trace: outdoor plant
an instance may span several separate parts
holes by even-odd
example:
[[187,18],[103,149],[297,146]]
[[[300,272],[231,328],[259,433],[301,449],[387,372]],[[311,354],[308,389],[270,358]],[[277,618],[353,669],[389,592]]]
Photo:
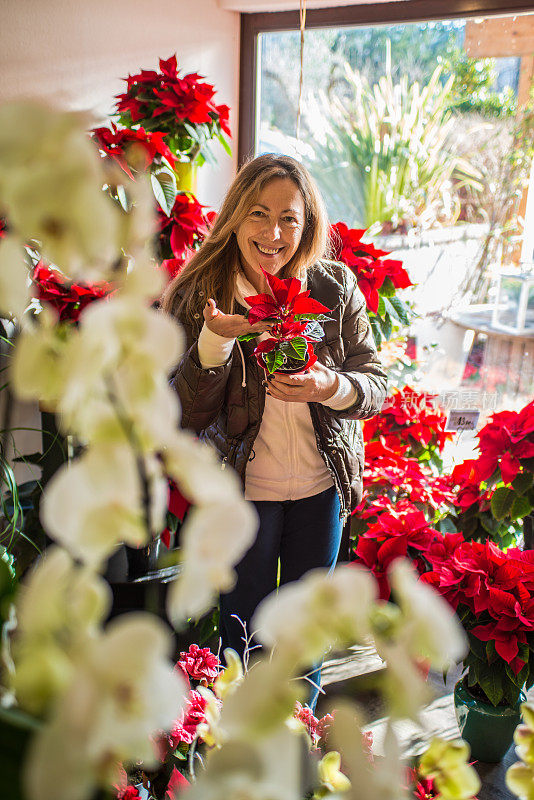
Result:
[[365,243],[361,241],[367,230],[351,229],[343,222],[339,222],[331,227],[330,238],[333,258],[344,263],[355,275],[360,289],[364,295],[374,338],[378,348],[384,342],[390,339],[394,330],[408,325],[411,317],[410,307],[397,295],[397,290],[407,288],[413,285],[400,260],[384,258],[391,253],[376,248],[371,242]]
[[442,68],[437,67],[427,85],[422,87],[416,82],[410,85],[405,75],[396,84],[392,77],[390,48],[386,56],[386,73],[372,86],[366,78],[346,64],[345,76],[352,93],[351,100],[322,96],[308,113],[313,122],[309,129],[319,132],[314,140],[314,147],[318,154],[317,162],[310,161],[309,167],[320,185],[328,197],[334,175],[334,197],[342,195],[345,208],[349,211],[351,224],[367,228],[376,224],[384,231],[406,230],[416,227],[424,229],[455,220],[460,212],[458,189],[472,172],[467,163],[454,155],[448,145],[448,138],[455,123],[448,109],[451,101],[452,76],[443,86],[440,80]]
[[216,138],[228,154],[232,155],[226,138],[231,136],[229,125],[229,106],[214,104],[215,88],[195,72],[181,76],[177,66],[177,59],[175,54],[166,60],[159,59],[159,71],[143,70],[126,78],[127,88],[125,92],[118,95],[115,112],[122,125],[131,128],[143,127],[147,132],[158,131],[166,136],[166,144],[180,161],[194,162],[200,166],[206,161],[216,162],[209,145]]
[[[320,323],[331,319],[326,315],[331,311],[318,301],[309,297],[310,291],[301,292],[301,281],[296,278],[280,279],[262,270],[272,294],[263,293],[245,298],[250,307],[247,313],[247,319],[251,325],[261,321],[272,322],[269,338],[259,342],[255,348],[254,353],[260,366],[270,374],[279,371],[300,372],[314,364],[317,358],[313,350],[313,342],[319,341],[324,335],[324,331]],[[238,337],[241,342],[258,338],[259,333],[250,333]]]

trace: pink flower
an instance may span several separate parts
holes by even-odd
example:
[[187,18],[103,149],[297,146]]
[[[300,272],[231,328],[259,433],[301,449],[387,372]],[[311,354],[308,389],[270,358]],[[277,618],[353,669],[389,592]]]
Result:
[[220,670],[220,662],[217,656],[212,653],[208,648],[199,648],[197,644],[192,644],[187,652],[181,652],[180,657],[178,662],[193,679],[198,680],[206,680],[209,684],[216,678]]
[[194,741],[198,725],[205,722],[205,711],[207,700],[200,693],[195,690],[191,690],[189,696],[186,707],[182,712],[180,716],[175,722],[169,736],[171,746],[174,750],[182,742],[190,744]]

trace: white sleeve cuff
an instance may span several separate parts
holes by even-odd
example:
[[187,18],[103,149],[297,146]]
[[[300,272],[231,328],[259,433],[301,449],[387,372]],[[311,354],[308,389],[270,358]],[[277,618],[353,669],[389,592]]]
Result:
[[340,411],[350,407],[356,400],[358,396],[358,391],[352,382],[345,376],[338,373],[338,387],[334,394],[329,398],[323,401],[322,404],[336,411]]
[[210,330],[204,322],[198,340],[198,350],[199,358],[202,368],[205,369],[222,366],[230,357],[236,338],[228,338],[217,334]]

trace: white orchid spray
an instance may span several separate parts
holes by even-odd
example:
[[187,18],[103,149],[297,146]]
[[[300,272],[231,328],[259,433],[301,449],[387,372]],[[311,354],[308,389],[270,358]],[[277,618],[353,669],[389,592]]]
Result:
[[[81,455],[57,471],[41,499],[41,519],[47,533],[64,548],[46,555],[23,587],[17,603],[19,622],[13,637],[12,687],[20,707],[40,716],[44,726],[34,738],[24,770],[27,794],[46,800],[89,800],[97,787],[116,783],[118,763],[156,765],[153,740],[179,716],[187,689],[172,667],[170,630],[151,614],[128,615],[102,628],[109,609],[109,595],[97,573],[120,542],[141,546],[164,530],[167,505],[167,478],[173,478],[195,504],[184,531],[181,577],[171,595],[170,613],[178,624],[211,608],[218,593],[233,586],[233,568],[254,538],[257,518],[244,500],[237,478],[219,469],[213,456],[179,428],[179,404],[166,379],[180,355],[184,340],[176,322],[150,307],[162,288],[162,279],[151,257],[149,242],[154,229],[153,197],[149,186],[140,178],[126,187],[131,211],[123,213],[101,189],[115,176],[105,170],[77,115],[59,113],[44,106],[14,104],[0,110],[0,205],[10,224],[0,252],[0,285],[8,287],[1,312],[17,318],[20,328],[11,376],[17,396],[41,401],[47,410],[56,412],[63,433],[74,435],[83,448]],[[115,293],[82,311],[78,326],[60,324],[45,307],[38,314],[22,315],[30,296],[23,244],[28,243],[73,281],[112,280]]]

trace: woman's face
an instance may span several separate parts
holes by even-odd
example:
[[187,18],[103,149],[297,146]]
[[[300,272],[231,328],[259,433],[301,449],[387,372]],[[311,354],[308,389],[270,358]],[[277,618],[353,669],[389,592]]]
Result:
[[245,219],[235,231],[240,252],[242,269],[253,284],[264,282],[260,267],[269,273],[275,275],[289,262],[299,247],[305,220],[305,208],[303,198],[297,185],[289,178],[274,178],[265,185],[256,202],[250,209]]

